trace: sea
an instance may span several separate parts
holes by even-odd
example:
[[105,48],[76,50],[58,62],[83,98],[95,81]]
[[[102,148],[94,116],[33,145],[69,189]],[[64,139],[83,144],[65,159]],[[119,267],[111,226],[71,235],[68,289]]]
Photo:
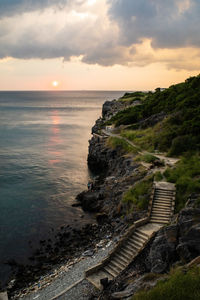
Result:
[[63,226],[69,225],[76,227],[80,227],[85,223],[93,222],[95,216],[83,212],[80,208],[72,206],[78,193],[87,188],[87,183],[91,176],[87,166],[88,141],[91,137],[91,128],[94,124],[96,119],[101,116],[102,105],[105,101],[119,98],[124,93],[117,91],[16,91],[11,92],[0,92],[0,280],[3,285],[11,277],[11,269],[6,263],[14,260],[18,263],[28,263],[28,258],[38,246],[40,240],[49,238]]

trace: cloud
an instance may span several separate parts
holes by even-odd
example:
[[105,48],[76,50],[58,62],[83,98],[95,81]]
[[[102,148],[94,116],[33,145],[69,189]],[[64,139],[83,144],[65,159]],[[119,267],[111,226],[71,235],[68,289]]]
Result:
[[148,38],[152,40],[153,47],[160,48],[173,48],[189,46],[200,47],[200,37],[198,30],[200,23],[200,5],[199,0],[170,0],[166,1],[160,0],[111,0],[109,12],[110,16],[119,26],[121,33],[119,42],[123,44],[130,45],[134,43],[137,43],[145,38]]
[[154,63],[161,62],[169,68],[182,69],[199,69],[199,48],[200,44],[199,25],[200,5],[199,0],[170,0],[166,1],[160,0],[99,0],[0,0],[0,59],[11,57],[22,59],[42,59],[62,57],[66,61],[74,57],[81,57],[82,62],[89,64],[97,64],[105,66],[111,66],[116,64],[130,66],[134,65],[142,67]]

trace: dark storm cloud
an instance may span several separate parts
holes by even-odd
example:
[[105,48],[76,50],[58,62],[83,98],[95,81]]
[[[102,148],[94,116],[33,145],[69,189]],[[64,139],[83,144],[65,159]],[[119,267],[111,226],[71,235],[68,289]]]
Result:
[[172,48],[188,46],[200,46],[200,36],[199,32],[200,20],[200,0],[166,0],[168,1],[158,0],[109,0],[110,9],[109,10],[110,17],[118,24],[121,32],[120,41],[122,44],[129,45],[140,42],[144,38],[148,38],[152,39],[152,44],[154,47],[165,48]]
[[63,5],[66,4],[67,0],[0,0],[0,17],[2,17],[14,15],[20,13],[32,11],[39,9],[43,9],[47,7],[55,5],[61,8],[62,8]]
[[[196,47],[197,52],[194,53],[194,61],[199,56],[200,36],[199,32],[200,18],[200,0],[98,0],[92,5],[86,0],[0,0],[0,58],[11,57],[22,59],[28,59],[37,58],[41,59],[61,57],[68,61],[73,56],[82,56],[82,61],[88,64],[97,64],[105,66],[111,66],[115,64],[145,66],[152,63],[159,62],[164,63],[171,68],[199,68],[196,64],[191,64],[192,51],[190,57],[186,62],[187,54],[177,62],[177,57],[172,54],[161,53],[160,49],[164,48],[168,49],[173,48]],[[181,56],[180,52],[176,55]]]

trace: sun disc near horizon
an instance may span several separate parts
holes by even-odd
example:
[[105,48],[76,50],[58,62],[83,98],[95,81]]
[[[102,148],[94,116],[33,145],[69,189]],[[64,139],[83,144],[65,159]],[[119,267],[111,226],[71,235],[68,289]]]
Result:
[[52,86],[55,88],[59,86],[59,82],[57,80],[53,80],[55,81],[52,81]]

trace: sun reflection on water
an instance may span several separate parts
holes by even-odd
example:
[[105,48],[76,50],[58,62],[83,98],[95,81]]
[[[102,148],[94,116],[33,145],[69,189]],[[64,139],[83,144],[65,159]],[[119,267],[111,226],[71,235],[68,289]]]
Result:
[[55,165],[61,162],[62,153],[63,152],[59,150],[58,145],[61,145],[63,142],[60,135],[60,130],[59,126],[61,121],[58,110],[53,110],[52,113],[51,118],[52,122],[52,126],[50,130],[51,131],[51,135],[49,139],[49,145],[48,143],[49,149],[49,156],[52,158],[47,162],[51,165]]

